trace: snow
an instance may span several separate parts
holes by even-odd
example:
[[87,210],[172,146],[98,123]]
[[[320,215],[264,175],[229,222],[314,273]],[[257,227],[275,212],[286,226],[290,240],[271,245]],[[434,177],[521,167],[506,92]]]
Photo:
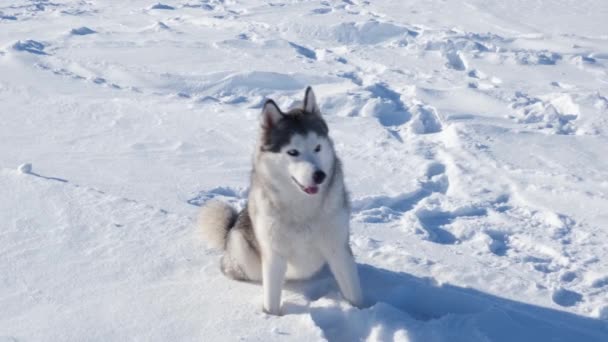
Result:
[[24,163],[19,166],[17,170],[21,173],[24,174],[28,174],[32,172],[32,165],[29,163]]
[[[9,0],[0,3],[0,243],[0,341],[216,340],[445,341],[608,341],[608,109],[608,8],[604,1],[428,1],[420,2],[204,0],[106,2]],[[262,102],[270,97],[286,108],[298,103],[307,85],[313,85],[344,166],[353,204],[351,244],[359,266],[367,307],[354,309],[344,301],[327,271],[311,280],[285,284],[282,317],[269,316],[261,312],[262,292],[259,285],[230,281],[219,272],[219,253],[206,248],[194,224],[200,204],[216,198],[241,208],[245,203],[251,159]]]

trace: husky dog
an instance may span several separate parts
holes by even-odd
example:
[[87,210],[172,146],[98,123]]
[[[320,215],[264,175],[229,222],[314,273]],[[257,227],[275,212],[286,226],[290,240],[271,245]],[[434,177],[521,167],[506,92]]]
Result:
[[362,306],[362,296],[357,269],[349,243],[349,227],[350,207],[344,183],[341,164],[335,153],[332,141],[328,135],[328,126],[322,117],[312,89],[307,87],[302,107],[282,112],[273,100],[266,100],[262,111],[261,132],[254,157],[250,189],[247,206],[239,213],[227,204],[217,201],[208,202],[201,210],[199,222],[206,238],[212,246],[224,249],[224,254],[221,260],[221,270],[227,276],[237,280],[262,282],[264,295],[263,308],[269,314],[280,315],[282,285],[285,279],[303,279],[311,277],[327,263],[344,297],[355,306]]

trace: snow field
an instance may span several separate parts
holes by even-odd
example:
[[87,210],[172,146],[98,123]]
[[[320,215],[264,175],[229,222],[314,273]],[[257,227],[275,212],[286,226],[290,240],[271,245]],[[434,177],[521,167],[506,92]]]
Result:
[[[35,1],[13,0],[0,4],[0,188],[5,195],[0,202],[0,341],[208,340],[453,341],[603,341],[608,340],[608,236],[607,85],[608,8],[602,1],[500,2],[282,1]],[[313,85],[343,162],[353,204],[351,243],[359,265],[368,308],[352,308],[341,299],[333,279],[325,272],[311,281],[287,284],[281,318],[261,314],[261,287],[229,280],[220,274],[217,254],[202,243],[193,223],[200,205],[212,198],[243,207],[261,104],[269,96],[286,108],[300,99],[306,86]]]

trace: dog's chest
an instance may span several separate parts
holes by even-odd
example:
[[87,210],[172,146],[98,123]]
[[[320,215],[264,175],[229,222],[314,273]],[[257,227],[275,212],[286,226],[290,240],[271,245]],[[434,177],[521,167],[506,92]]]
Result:
[[318,224],[317,220],[310,220],[301,222],[290,220],[277,220],[272,228],[273,232],[272,232],[274,243],[287,247],[293,250],[296,249],[305,248],[310,245],[314,245],[317,238]]
[[273,249],[281,252],[281,254],[290,259],[304,259],[317,252],[319,239],[320,235],[319,232],[323,223],[317,218],[311,218],[301,221],[297,221],[285,214],[284,216],[268,218],[268,230],[263,231],[259,238],[263,239],[270,243]]
[[321,268],[325,261],[319,249],[319,245],[318,222],[314,222],[318,224],[295,224],[280,226],[275,233],[273,243],[275,250],[279,251],[287,260],[288,266],[287,275],[288,279],[298,279],[307,278],[311,276]]

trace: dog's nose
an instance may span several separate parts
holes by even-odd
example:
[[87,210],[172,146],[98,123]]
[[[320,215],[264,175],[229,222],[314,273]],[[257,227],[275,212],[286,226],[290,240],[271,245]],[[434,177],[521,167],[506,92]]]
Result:
[[324,180],[326,176],[326,174],[322,171],[318,170],[313,173],[313,181],[317,184],[321,184]]

